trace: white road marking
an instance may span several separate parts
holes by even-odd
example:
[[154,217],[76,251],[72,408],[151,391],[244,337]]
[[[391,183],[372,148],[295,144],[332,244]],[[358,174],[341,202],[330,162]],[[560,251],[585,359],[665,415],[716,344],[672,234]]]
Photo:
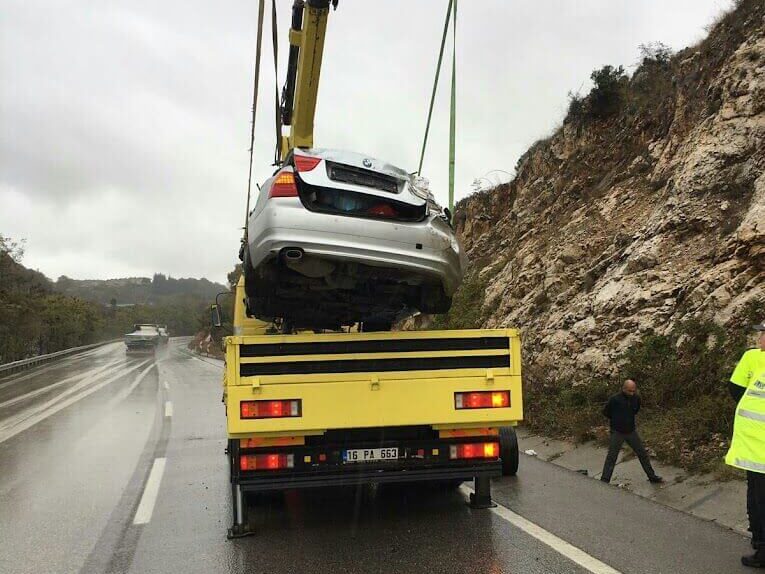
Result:
[[[88,380],[81,382],[65,392],[59,397],[54,398],[35,408],[25,411],[0,428],[0,443],[7,440],[87,396],[109,384],[125,376],[131,372],[147,364],[148,360],[125,369],[121,369],[115,374],[104,381],[86,388],[79,395],[74,393],[93,381]],[[63,397],[69,397],[62,401]]]
[[[514,526],[540,541],[570,560],[593,574],[622,574],[621,572],[604,563],[548,531],[499,504],[490,510]],[[467,496],[474,491],[463,484],[459,489]]]
[[0,383],[0,389],[40,375],[66,364],[70,365],[74,362],[77,362],[92,355],[105,354],[104,351],[113,352],[112,346],[118,343],[112,343],[93,349],[64,357],[33,367],[29,371],[25,371],[12,375],[8,375],[9,379]]
[[133,383],[128,387],[122,390],[120,393],[113,397],[111,401],[107,404],[107,409],[109,409],[129,396],[133,391],[143,380],[146,376],[152,369],[156,367],[156,363],[152,363],[148,368],[143,371],[138,375]]
[[169,383],[166,381],[164,381],[163,384],[165,389],[168,390],[169,390],[170,386],[169,388]]
[[173,406],[171,401],[166,401],[165,404],[165,417],[172,417],[173,413]]
[[79,379],[92,379],[98,374],[116,365],[117,363],[124,362],[122,358],[92,369],[66,378],[57,382],[16,397],[0,403],[0,409],[34,397]]
[[133,524],[146,524],[150,522],[158,494],[161,481],[166,465],[166,458],[156,458],[154,462],[140,502],[134,517]]

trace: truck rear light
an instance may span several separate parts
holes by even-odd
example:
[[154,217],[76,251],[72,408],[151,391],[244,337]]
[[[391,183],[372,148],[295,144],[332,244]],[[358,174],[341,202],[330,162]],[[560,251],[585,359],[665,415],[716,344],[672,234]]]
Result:
[[302,400],[261,400],[259,401],[240,401],[240,418],[245,419],[283,418],[286,417],[298,417],[302,416]]
[[269,198],[278,197],[297,197],[298,193],[294,173],[287,171],[283,171],[278,174],[269,191]]
[[259,470],[276,470],[290,468],[294,468],[294,454],[246,454],[240,456],[240,470],[244,471]]
[[302,172],[307,172],[312,170],[321,162],[321,158],[315,157],[306,156],[298,155],[294,155],[294,163],[297,171]]
[[499,458],[499,444],[495,442],[489,443],[482,443],[460,444],[450,446],[450,459],[464,459],[487,458]]
[[474,392],[459,392],[455,393],[455,408],[458,409],[499,408],[506,408],[510,406],[510,391],[476,391]]

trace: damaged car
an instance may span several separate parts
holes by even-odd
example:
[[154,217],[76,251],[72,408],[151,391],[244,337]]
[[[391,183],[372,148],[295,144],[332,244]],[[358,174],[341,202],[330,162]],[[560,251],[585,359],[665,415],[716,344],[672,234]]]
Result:
[[451,225],[451,213],[437,204],[425,180],[385,162],[356,153],[313,148],[294,151],[280,168],[261,187],[254,207],[248,216],[247,240],[241,251],[249,314],[264,320],[282,319],[297,327],[312,328],[335,328],[362,322],[367,330],[388,330],[394,321],[418,311],[425,313],[444,313],[450,308],[452,296],[462,280],[466,260]]

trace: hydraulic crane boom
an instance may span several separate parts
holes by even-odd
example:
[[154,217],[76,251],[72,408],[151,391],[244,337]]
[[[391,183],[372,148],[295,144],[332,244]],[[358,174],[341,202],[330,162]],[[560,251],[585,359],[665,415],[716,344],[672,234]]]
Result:
[[279,144],[279,158],[283,161],[294,147],[309,148],[313,146],[314,119],[329,7],[331,3],[336,8],[338,0],[295,0],[293,5],[292,22],[289,34],[290,48],[286,81],[282,93],[280,111],[282,125],[290,127],[289,136],[282,135]]

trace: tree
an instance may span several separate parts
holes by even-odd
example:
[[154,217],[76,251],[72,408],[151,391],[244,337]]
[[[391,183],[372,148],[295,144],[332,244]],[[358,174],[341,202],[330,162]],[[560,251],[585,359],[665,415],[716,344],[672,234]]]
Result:
[[229,288],[232,290],[235,288],[243,272],[241,263],[237,263],[232,271],[228,273],[227,278]]
[[623,66],[614,67],[610,65],[606,65],[599,69],[593,71],[590,77],[594,85],[588,97],[589,101],[590,114],[596,118],[603,118],[612,114],[617,111],[622,99],[622,82],[627,79]]
[[668,46],[661,42],[650,42],[647,44],[639,44],[639,51],[641,55],[641,65],[652,64],[656,64],[667,67],[673,55],[673,50]]
[[0,254],[5,254],[16,263],[20,263],[24,256],[26,240],[22,239],[17,242],[9,237],[4,236],[0,233]]

